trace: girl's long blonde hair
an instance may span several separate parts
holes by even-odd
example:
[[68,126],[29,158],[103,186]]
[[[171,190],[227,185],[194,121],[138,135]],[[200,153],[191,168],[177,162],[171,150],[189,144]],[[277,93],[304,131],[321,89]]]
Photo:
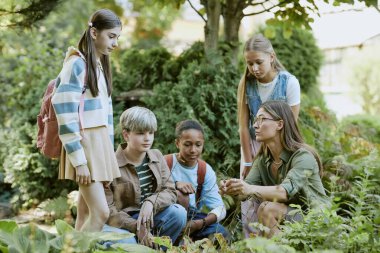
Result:
[[[257,51],[275,55],[274,56],[274,60],[271,66],[277,71],[285,70],[284,66],[281,63],[278,59],[276,55],[270,40],[265,37],[261,34],[257,34],[252,37],[246,41],[243,52],[252,51]],[[246,82],[247,78],[254,78],[250,73],[247,66],[246,67],[244,73],[240,81],[238,88],[237,96],[238,116],[238,121],[239,125],[242,124],[243,112],[242,108],[246,105],[245,92],[246,94]]]

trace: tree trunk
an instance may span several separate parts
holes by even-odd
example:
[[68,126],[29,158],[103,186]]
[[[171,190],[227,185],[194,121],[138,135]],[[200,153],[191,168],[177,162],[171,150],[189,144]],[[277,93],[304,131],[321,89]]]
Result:
[[200,2],[204,5],[206,11],[207,17],[207,21],[204,28],[205,40],[205,53],[208,59],[208,60],[212,60],[212,56],[213,54],[217,49],[218,42],[219,36],[219,23],[221,12],[221,4],[220,0],[204,0]]
[[225,41],[230,45],[231,49],[230,55],[232,60],[233,64],[237,65],[238,54],[239,46],[239,30],[241,21],[244,16],[243,11],[247,6],[246,1],[236,0],[226,0],[222,13],[224,20],[224,37]]

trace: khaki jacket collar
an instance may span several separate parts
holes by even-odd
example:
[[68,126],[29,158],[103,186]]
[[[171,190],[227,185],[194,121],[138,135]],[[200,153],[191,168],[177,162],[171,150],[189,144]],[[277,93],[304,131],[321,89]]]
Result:
[[[124,150],[127,146],[129,144],[125,143],[123,143],[119,145],[116,152],[116,156],[119,167],[124,167],[128,164],[132,164],[125,155]],[[156,153],[155,153],[148,149],[147,154],[149,161],[149,163],[157,163],[159,162],[159,158],[158,158]]]

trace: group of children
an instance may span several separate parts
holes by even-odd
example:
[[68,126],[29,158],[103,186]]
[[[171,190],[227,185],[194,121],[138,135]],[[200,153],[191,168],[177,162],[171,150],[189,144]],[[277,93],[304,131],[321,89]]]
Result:
[[[113,115],[111,95],[112,83],[109,55],[118,45],[117,41],[121,31],[121,21],[111,10],[103,9],[95,12],[90,18],[87,28],[81,38],[77,49],[70,47],[66,55],[62,69],[57,79],[56,86],[52,101],[59,127],[59,136],[63,144],[60,161],[59,179],[75,180],[79,186],[78,210],[75,228],[81,231],[106,231],[133,232],[138,242],[152,247],[152,235],[168,235],[174,243],[181,233],[187,233],[195,239],[204,238],[218,231],[227,237],[228,233],[219,223],[227,214],[218,191],[215,173],[209,165],[199,159],[203,149],[204,139],[203,130],[197,121],[190,120],[179,122],[176,131],[176,144],[179,150],[179,154],[171,154],[165,159],[159,150],[151,149],[157,125],[155,115],[150,110],[140,107],[134,107],[127,110],[121,115],[120,124],[125,142],[118,147],[115,157],[113,146]],[[198,164],[202,163],[202,182],[197,181]],[[82,98],[84,111],[82,116],[78,111]],[[200,212],[204,206],[211,210],[208,214]],[[177,204],[177,195],[181,196],[181,204]],[[171,160],[171,168],[168,167],[166,159]],[[203,188],[195,195],[197,188]],[[127,242],[137,242],[132,239]]]
[[[120,125],[125,143],[119,145],[115,155],[113,145],[112,79],[109,55],[118,45],[117,41],[121,31],[121,21],[112,11],[103,9],[95,12],[91,17],[77,49],[70,48],[56,83],[56,87],[52,102],[59,125],[59,136],[63,144],[61,157],[59,178],[75,180],[79,186],[78,211],[75,228],[81,231],[110,231],[136,234],[133,238],[121,240],[126,243],[141,243],[151,247],[155,246],[152,239],[154,235],[169,236],[173,243],[178,243],[183,233],[196,240],[220,233],[228,239],[230,234],[220,223],[227,214],[219,191],[225,194],[244,196],[248,198],[253,194],[260,195],[265,201],[252,208],[242,204],[243,226],[253,221],[256,214],[261,222],[271,228],[270,236],[278,232],[278,225],[285,219],[300,220],[290,216],[289,204],[305,198],[308,202],[319,203],[326,202],[326,196],[319,176],[322,170],[318,156],[310,147],[305,144],[296,125],[300,106],[300,92],[298,80],[284,69],[278,60],[270,42],[260,34],[246,42],[244,54],[247,65],[238,89],[238,114],[240,139],[242,148],[241,179],[230,179],[222,182],[219,189],[215,173],[210,165],[200,159],[205,141],[203,127],[195,120],[185,120],[178,123],[175,130],[178,153],[163,156],[159,150],[151,149],[157,127],[156,117],[148,108],[132,107],[123,112],[120,118]],[[82,101],[84,109],[83,115],[77,112]],[[254,216],[248,213],[254,209]]]
[[[153,247],[152,235],[170,236],[173,243],[177,241],[180,234],[186,234],[195,240],[205,238],[215,233],[221,233],[228,239],[228,234],[225,228],[218,223],[226,216],[226,211],[218,189],[215,173],[210,165],[206,164],[203,185],[198,184],[198,169],[204,161],[199,160],[202,153],[204,142],[204,135],[202,126],[195,120],[187,120],[179,122],[176,129],[176,138],[175,142],[179,152],[175,154],[170,154],[165,158],[158,149],[151,149],[154,139],[154,133],[157,128],[157,121],[153,112],[146,108],[135,106],[124,111],[120,118],[120,125],[125,143],[120,144],[116,152],[116,156],[120,171],[121,177],[115,178],[109,187],[105,188],[106,196],[110,212],[108,221],[104,231],[119,232],[123,233],[130,232],[135,233],[137,241],[147,246]],[[136,243],[135,238],[120,241],[127,243]],[[198,187],[203,187],[198,197],[194,196]],[[186,201],[177,201],[177,191]],[[172,156],[171,168],[169,168],[166,159]],[[206,214],[201,211],[205,207],[210,211]]]

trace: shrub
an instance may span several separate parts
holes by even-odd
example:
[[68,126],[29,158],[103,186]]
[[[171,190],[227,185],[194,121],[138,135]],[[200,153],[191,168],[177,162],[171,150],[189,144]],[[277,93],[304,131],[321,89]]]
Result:
[[[294,223],[286,222],[283,227],[283,233],[273,240],[294,247],[296,250],[305,252],[317,250],[332,249],[338,249],[344,252],[377,252],[380,245],[379,234],[380,217],[378,211],[380,207],[379,201],[380,193],[379,189],[380,183],[377,176],[380,170],[378,152],[372,154],[355,162],[358,167],[352,189],[343,192],[335,191],[339,189],[334,182],[335,186],[331,187],[332,191],[331,200],[335,202],[331,208],[322,211],[314,210],[305,215],[303,221]],[[337,215],[344,212],[346,216]],[[343,206],[346,210],[341,210]]]
[[139,88],[142,89],[152,89],[154,85],[164,80],[164,72],[163,68],[166,63],[171,58],[171,54],[164,47],[155,47],[151,49],[142,49],[132,48],[124,51],[120,54],[120,58],[115,63],[114,73],[113,78],[114,94],[119,94],[120,92],[127,91]]
[[360,137],[370,142],[380,144],[380,119],[376,117],[369,115],[356,115],[350,116],[344,118],[341,123],[340,127],[341,131],[346,133],[353,137]]
[[189,64],[193,63],[194,62],[199,63],[204,60],[205,55],[204,52],[204,43],[202,42],[195,42],[195,43],[191,45],[188,49],[182,52],[178,57],[174,58],[167,62],[168,63],[164,66],[164,70],[165,76],[168,81],[177,82],[180,74],[182,70],[187,68]]
[[154,94],[150,97],[144,97],[143,101],[153,110],[157,117],[158,121],[158,131],[156,135],[155,146],[160,149],[163,153],[171,153],[176,151],[174,143],[175,136],[174,134],[176,123],[186,119],[197,119],[205,129],[205,145],[203,157],[206,161],[212,165],[215,169],[231,176],[236,176],[240,154],[238,132],[236,116],[236,94],[239,77],[236,69],[227,64],[221,59],[219,63],[214,65],[209,64],[203,61],[199,64],[195,62],[190,64],[187,68],[182,70],[177,83],[169,82],[163,82],[155,86],[153,90]]

